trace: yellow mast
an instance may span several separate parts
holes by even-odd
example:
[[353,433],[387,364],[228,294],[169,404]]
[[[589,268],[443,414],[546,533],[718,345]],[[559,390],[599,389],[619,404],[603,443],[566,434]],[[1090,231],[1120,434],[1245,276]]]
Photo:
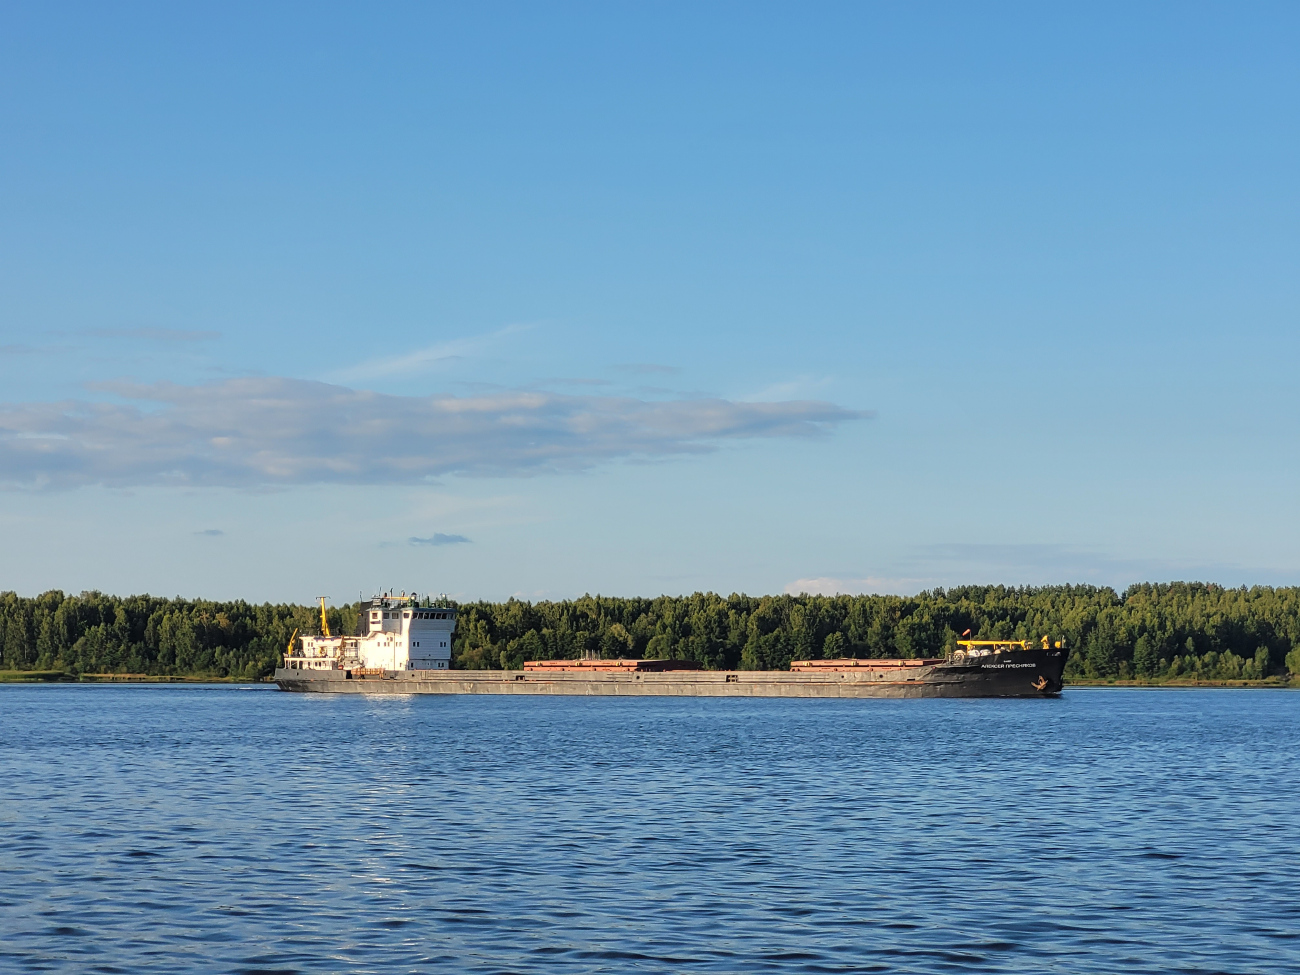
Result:
[[322,596],[318,598],[320,602],[320,614],[322,635],[326,637],[331,636],[327,620],[325,603],[328,597]]

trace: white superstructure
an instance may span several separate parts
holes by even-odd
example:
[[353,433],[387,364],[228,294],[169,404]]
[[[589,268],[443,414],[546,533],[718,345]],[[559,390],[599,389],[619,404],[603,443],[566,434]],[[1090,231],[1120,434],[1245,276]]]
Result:
[[450,669],[452,639],[457,611],[447,606],[404,593],[378,595],[361,605],[362,616],[357,637],[329,635],[322,602],[322,636],[302,636],[299,646],[285,654],[284,668],[300,670],[349,670],[361,673],[376,673],[382,671],[443,670]]

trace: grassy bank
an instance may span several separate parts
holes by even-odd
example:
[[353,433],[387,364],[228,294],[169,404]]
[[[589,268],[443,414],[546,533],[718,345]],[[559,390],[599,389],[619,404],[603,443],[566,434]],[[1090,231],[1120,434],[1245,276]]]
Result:
[[1069,678],[1064,681],[1065,687],[1157,687],[1180,688],[1248,688],[1300,689],[1300,679],[1281,677],[1270,677],[1263,679],[1187,679],[1181,678],[1163,679]]
[[248,683],[246,679],[221,676],[190,675],[180,676],[165,676],[124,673],[108,673],[78,674],[60,670],[41,670],[19,671],[0,671],[0,683],[64,683],[69,682],[92,683]]

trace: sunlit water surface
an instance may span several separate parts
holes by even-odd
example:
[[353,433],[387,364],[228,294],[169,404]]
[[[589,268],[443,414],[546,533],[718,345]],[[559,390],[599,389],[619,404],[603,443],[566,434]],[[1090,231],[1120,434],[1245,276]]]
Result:
[[76,972],[1099,972],[1300,972],[1300,694],[1267,691],[1073,690],[1057,701],[835,701],[316,696],[228,686],[0,686],[0,970]]

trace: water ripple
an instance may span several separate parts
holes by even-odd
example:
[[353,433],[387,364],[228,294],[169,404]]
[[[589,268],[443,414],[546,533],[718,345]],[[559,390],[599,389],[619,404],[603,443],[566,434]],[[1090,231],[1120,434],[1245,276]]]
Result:
[[1291,865],[1300,840],[1300,697],[1286,692],[1072,691],[1059,701],[845,701],[323,697],[227,687],[0,687],[0,970],[20,972],[529,972],[1280,973],[1300,970],[1300,875]]

